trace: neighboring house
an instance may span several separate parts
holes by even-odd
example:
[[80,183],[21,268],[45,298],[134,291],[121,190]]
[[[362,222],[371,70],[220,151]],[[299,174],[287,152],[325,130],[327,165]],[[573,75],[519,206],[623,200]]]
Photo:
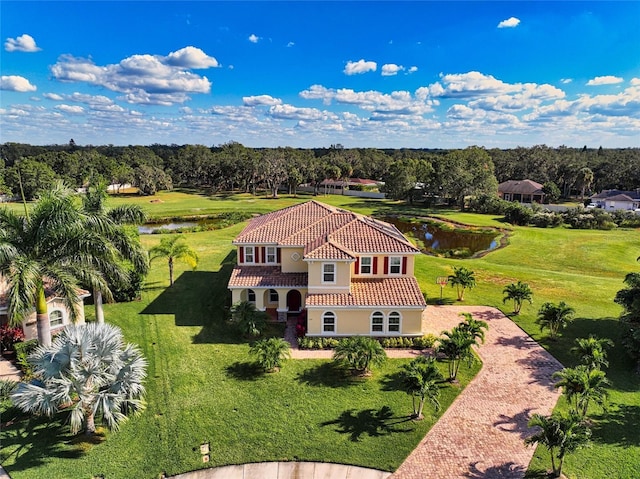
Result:
[[[50,325],[52,334],[54,334],[65,326],[71,323],[70,312],[61,300],[48,287],[45,291]],[[9,320],[8,315],[6,297],[8,286],[6,281],[0,276],[0,324],[7,324]],[[25,340],[33,339],[37,339],[36,317],[35,306],[33,312],[22,322],[22,326],[25,336]],[[77,323],[84,323],[84,309],[82,300],[89,296],[89,292],[79,289],[78,298],[79,305]]]
[[640,189],[633,191],[614,190],[603,190],[602,192],[592,196],[591,199],[592,203],[606,210],[635,210],[640,208]]
[[539,203],[543,203],[545,194],[542,189],[543,185],[528,179],[523,180],[509,180],[499,184],[498,187],[498,193],[499,197],[507,201],[511,201],[523,203],[531,203],[535,202]]
[[255,303],[257,309],[277,314],[279,320],[285,320],[288,314],[307,310],[308,336],[347,336],[351,335],[422,336],[422,314],[426,306],[423,295],[414,276],[414,260],[419,251],[393,225],[314,201],[310,201],[252,219],[233,242],[237,249],[238,260],[228,284],[233,302],[248,301]]

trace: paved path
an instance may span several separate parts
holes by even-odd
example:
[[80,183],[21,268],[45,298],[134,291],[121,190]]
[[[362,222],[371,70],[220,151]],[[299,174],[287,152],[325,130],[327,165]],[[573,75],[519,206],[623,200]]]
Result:
[[346,465],[325,463],[303,462],[269,462],[220,467],[212,469],[206,469],[183,474],[171,477],[174,479],[384,479],[390,477],[390,473],[378,470]]
[[22,373],[9,361],[4,358],[5,357],[0,356],[0,379],[7,380],[20,381],[22,377]]
[[391,477],[395,479],[513,478],[522,479],[536,448],[524,446],[523,439],[530,434],[526,424],[533,413],[550,414],[560,394],[553,386],[551,375],[563,366],[498,310],[485,307],[427,307],[428,327],[436,334],[457,324],[460,320],[459,313],[468,312],[490,324],[485,343],[478,350],[484,367],[443,415],[407,459]]

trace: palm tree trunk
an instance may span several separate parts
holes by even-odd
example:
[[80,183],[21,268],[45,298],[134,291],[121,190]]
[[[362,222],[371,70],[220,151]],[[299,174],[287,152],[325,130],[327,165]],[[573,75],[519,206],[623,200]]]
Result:
[[88,435],[93,435],[96,433],[95,418],[91,408],[88,408],[85,412],[85,417],[86,427],[85,434]]
[[171,256],[168,261],[169,265],[170,284],[170,286],[172,286],[174,282],[173,279],[173,259]]
[[38,292],[38,298],[36,306],[36,318],[38,343],[43,346],[51,346],[51,338],[50,325],[44,288],[41,286]]
[[104,323],[104,316],[102,296],[102,292],[99,290],[94,288],[93,292],[94,298],[95,314],[97,323],[101,324]]
[[420,399],[419,406],[417,414],[417,419],[422,419],[423,415],[424,401],[424,397],[421,397]]

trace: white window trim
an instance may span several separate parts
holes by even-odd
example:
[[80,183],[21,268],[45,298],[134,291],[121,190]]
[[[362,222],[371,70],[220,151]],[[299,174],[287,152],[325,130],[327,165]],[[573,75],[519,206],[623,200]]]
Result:
[[[265,250],[265,258],[264,260],[266,264],[276,264],[277,262],[277,248],[273,246],[267,246]],[[272,256],[273,260],[269,261],[269,256]],[[271,249],[272,253],[269,253]]]
[[[50,312],[48,316],[49,316],[49,323],[51,328],[58,328],[64,326],[65,322],[65,315],[63,311],[59,309],[55,309]],[[55,313],[56,313],[59,312],[61,316],[60,317],[61,323],[56,325],[52,325],[51,322],[51,316]]]
[[[254,246],[244,246],[244,263],[251,264],[255,264],[255,255],[256,247]],[[251,250],[251,262],[247,259],[249,255],[247,251]]]
[[[323,335],[336,335],[337,331],[337,314],[333,311],[326,311],[322,313],[321,320],[321,329],[320,334]],[[325,331],[325,315],[326,315],[329,314],[333,315],[333,319],[334,321],[333,325],[334,327],[334,331]]]
[[[251,289],[248,289],[247,292],[247,301],[252,303],[255,304],[256,302],[256,294],[255,290]],[[253,299],[254,300],[250,299],[250,295],[253,294]]]
[[[370,318],[370,334],[373,335],[383,335],[385,334],[386,324],[386,318],[383,312],[379,311],[375,311],[371,313]],[[381,327],[382,325],[382,330],[380,331],[374,331],[373,328],[373,321],[374,315],[378,312],[382,320]]]
[[[372,275],[373,273],[373,257],[371,256],[362,256],[361,258],[360,256],[359,269],[359,274],[362,275]],[[369,272],[364,272],[363,270],[363,266],[364,266],[368,266],[369,268]],[[364,263],[365,258],[366,260],[367,258],[370,262],[366,265]]]
[[[322,270],[321,275],[322,273],[321,279],[322,279],[321,283],[324,284],[336,284],[337,268],[337,264],[335,263],[322,263]],[[329,266],[327,265],[332,265],[333,267],[333,280],[329,281],[325,281],[325,266]]]
[[[402,330],[402,314],[398,311],[390,311],[386,318],[386,324],[387,330],[389,334],[401,334]],[[393,313],[397,313],[398,317],[398,331],[391,331],[390,328],[390,324],[389,320],[391,316]]]
[[[402,256],[390,256],[389,258],[388,269],[388,273],[389,275],[398,276],[402,275],[402,260],[403,262]],[[399,262],[398,265],[392,265],[392,259],[396,259],[400,261]],[[393,272],[392,271],[392,266],[396,266],[398,267],[398,271],[397,273]]]

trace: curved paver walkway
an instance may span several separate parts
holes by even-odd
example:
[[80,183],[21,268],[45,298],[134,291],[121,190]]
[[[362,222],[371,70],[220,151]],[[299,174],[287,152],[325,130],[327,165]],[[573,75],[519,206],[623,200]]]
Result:
[[561,364],[533,340],[499,310],[486,307],[439,306],[426,308],[426,327],[437,334],[456,325],[460,320],[459,313],[470,312],[475,318],[485,320],[489,325],[484,344],[477,350],[484,363],[482,369],[448,409],[406,460],[390,478],[394,479],[523,478],[535,448],[524,446],[523,439],[531,434],[526,424],[533,413],[550,414],[561,393],[553,388],[552,373],[562,368]]
[[306,462],[266,462],[222,467],[200,470],[171,477],[175,479],[385,479],[392,475],[388,472],[359,467],[339,464]]

